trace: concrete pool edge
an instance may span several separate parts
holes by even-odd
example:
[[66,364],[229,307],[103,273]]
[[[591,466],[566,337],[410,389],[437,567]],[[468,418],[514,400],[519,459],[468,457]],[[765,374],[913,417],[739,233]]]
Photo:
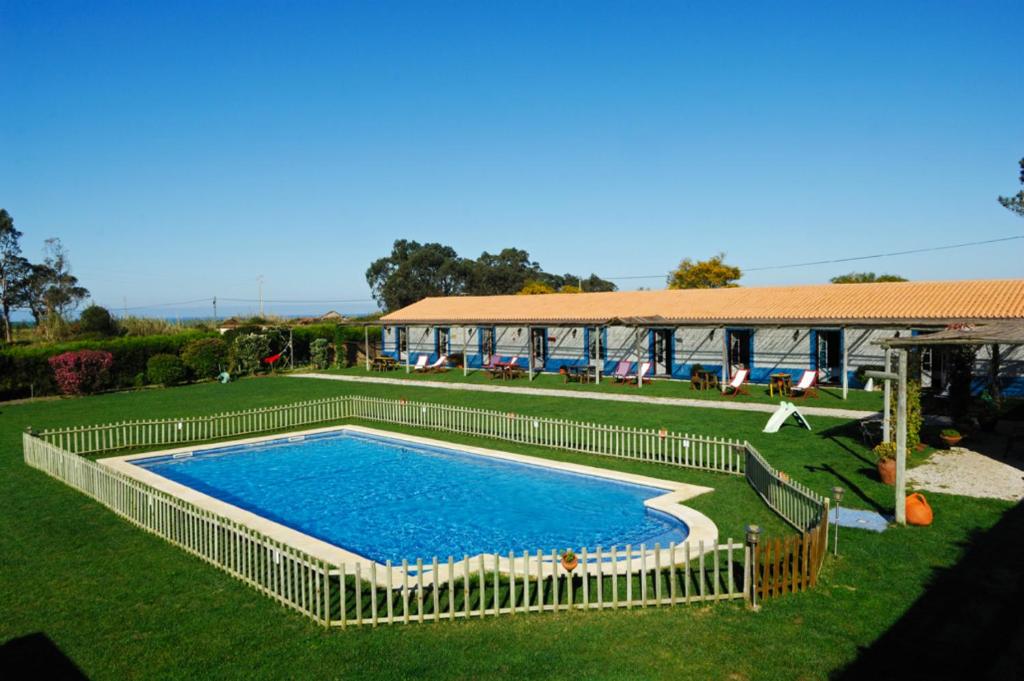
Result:
[[[718,540],[718,529],[708,516],[679,503],[714,490],[712,488],[578,464],[567,463],[534,456],[524,455],[352,425],[342,425],[276,434],[196,446],[191,446],[98,459],[98,463],[154,488],[257,531],[276,541],[284,543],[313,557],[334,564],[358,564],[368,570],[372,565],[379,572],[387,569],[385,565],[221,500],[161,476],[133,463],[138,460],[283,440],[296,437],[346,431],[464,452],[486,457],[666,490],[665,494],[646,500],[644,506],[668,515],[686,524],[690,530],[685,543],[679,545],[715,547]],[[470,557],[474,562],[485,558],[489,569],[505,570],[518,560],[500,559],[496,565],[491,553]],[[663,565],[675,561],[675,556],[665,555]],[[653,553],[653,547],[648,547],[648,554]]]

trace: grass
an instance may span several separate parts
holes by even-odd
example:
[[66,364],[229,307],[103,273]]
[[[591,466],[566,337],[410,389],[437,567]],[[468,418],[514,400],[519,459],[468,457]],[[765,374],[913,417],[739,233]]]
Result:
[[[418,381],[422,380],[500,385],[608,393],[618,393],[656,397],[672,397],[719,401],[723,400],[771,404],[778,404],[783,399],[780,395],[770,396],[767,385],[751,384],[746,387],[751,395],[725,396],[718,390],[691,390],[689,381],[658,379],[640,389],[635,386],[615,382],[610,378],[604,378],[600,384],[565,383],[561,375],[548,373],[537,374],[531,382],[525,375],[521,378],[509,381],[494,380],[483,370],[470,370],[467,376],[463,376],[461,368],[439,373],[405,373],[404,368],[387,372],[368,372],[361,366],[327,370],[323,373],[357,376],[373,376]],[[848,400],[843,400],[841,387],[823,386],[818,389],[819,397],[803,400],[809,406],[869,411],[879,411],[882,407],[882,391],[867,392],[862,390],[848,390]]]
[[[414,386],[380,386],[278,377],[73,399],[0,405],[0,493],[5,503],[0,519],[0,599],[3,603],[0,642],[46,641],[91,678],[336,678],[484,678],[712,678],[759,679],[826,678],[847,666],[913,608],[934,576],[951,572],[962,554],[977,544],[1011,505],[1004,502],[929,494],[937,518],[932,528],[896,528],[879,535],[855,530],[842,530],[840,558],[827,561],[818,589],[773,600],[757,615],[733,604],[610,612],[508,617],[473,622],[328,632],[170,545],[129,525],[87,498],[23,464],[19,439],[22,428],[94,423],[133,418],[203,414],[350,392],[566,416],[584,420],[652,426],[749,439],[771,462],[821,493],[838,483],[850,490],[843,505],[890,509],[893,491],[873,479],[873,460],[846,421],[812,417],[813,433],[788,426],[774,436],[760,433],[764,414],[592,401],[569,403],[563,398],[446,391]],[[762,522],[772,534],[786,530],[739,478],[494,442],[402,428],[410,432],[713,486],[717,491],[689,502],[717,522],[722,532],[738,538],[746,522]],[[956,591],[947,597],[952,604],[964,595]]]

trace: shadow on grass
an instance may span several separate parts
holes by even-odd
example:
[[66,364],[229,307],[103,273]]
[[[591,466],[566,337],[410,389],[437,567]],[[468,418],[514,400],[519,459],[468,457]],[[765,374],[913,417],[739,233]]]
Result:
[[82,680],[87,678],[69,658],[43,633],[37,632],[19,638],[11,639],[0,646],[0,676],[6,679]]
[[964,555],[956,565],[935,571],[926,591],[894,625],[869,647],[862,649],[858,658],[832,678],[846,680],[871,678],[880,679],[958,678],[996,680],[1024,678],[1024,620],[1021,615],[1024,602],[1024,505],[1018,504],[1006,513],[992,529],[973,533],[966,542]]
[[[880,513],[890,513],[893,509],[884,507],[871,497],[850,477],[842,474],[829,464],[823,464],[819,466],[807,465],[803,467],[809,472],[823,472],[830,475],[843,486],[846,491],[851,493],[866,504]],[[873,475],[877,477],[877,472],[875,468],[862,468],[857,470],[857,473],[867,478]]]

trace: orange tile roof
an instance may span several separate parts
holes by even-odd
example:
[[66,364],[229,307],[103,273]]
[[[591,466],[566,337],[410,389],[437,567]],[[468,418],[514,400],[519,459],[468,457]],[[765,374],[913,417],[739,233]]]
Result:
[[692,323],[725,323],[860,322],[869,323],[904,322],[941,323],[963,320],[1006,319],[1024,318],[1024,279],[990,280],[809,285],[801,286],[641,291],[568,294],[443,297],[426,299],[381,317],[384,323],[488,322],[493,323],[599,323],[628,318],[661,318],[667,322]]

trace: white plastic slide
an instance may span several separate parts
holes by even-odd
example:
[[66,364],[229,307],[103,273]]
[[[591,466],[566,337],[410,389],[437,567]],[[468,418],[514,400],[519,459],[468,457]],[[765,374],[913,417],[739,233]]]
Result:
[[763,430],[764,433],[776,433],[788,417],[792,415],[798,424],[812,431],[812,428],[806,419],[793,403],[782,401],[778,409],[771,416]]

